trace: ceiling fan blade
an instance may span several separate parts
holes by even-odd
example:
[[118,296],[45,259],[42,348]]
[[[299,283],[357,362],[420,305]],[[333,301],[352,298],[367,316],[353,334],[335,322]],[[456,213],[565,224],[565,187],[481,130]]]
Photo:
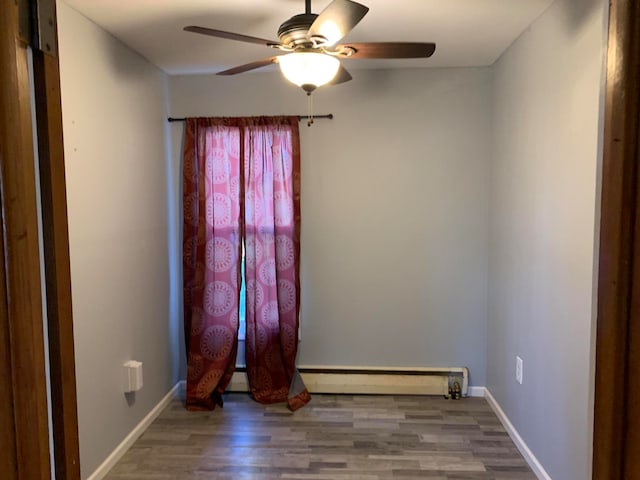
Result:
[[259,38],[220,30],[197,26],[187,26],[182,30],[189,32],[201,34],[219,38],[222,38],[267,46],[279,45],[279,42]]
[[242,65],[226,70],[217,73],[217,75],[225,75],[225,76],[237,74],[264,67],[277,62],[277,56],[272,57],[249,63]]
[[369,59],[420,58],[427,58],[433,55],[437,46],[433,43],[388,42],[379,42],[377,43],[351,43],[337,46],[335,50],[346,49],[354,49],[355,51],[352,55],[343,58]]
[[326,40],[325,45],[333,45],[336,43],[355,27],[366,14],[370,8],[350,0],[335,0],[325,8],[315,20],[311,26],[308,33],[308,38],[319,37]]
[[348,71],[341,65],[336,75],[333,80],[328,84],[331,85],[336,85],[344,83],[349,81],[352,80],[352,77]]

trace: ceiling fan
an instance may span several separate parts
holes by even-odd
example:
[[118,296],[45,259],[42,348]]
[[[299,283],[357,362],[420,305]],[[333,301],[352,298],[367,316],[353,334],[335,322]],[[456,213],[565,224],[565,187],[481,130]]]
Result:
[[434,54],[435,43],[397,42],[355,43],[337,43],[358,24],[370,9],[368,7],[350,0],[333,0],[319,15],[311,12],[311,0],[305,0],[305,13],[295,15],[281,24],[278,30],[279,41],[275,41],[198,26],[183,27],[185,31],[221,38],[257,44],[277,49],[285,53],[232,68],[218,73],[218,75],[234,75],[277,63],[286,78],[302,88],[309,94],[318,87],[327,84],[340,84],[352,79],[351,74],[340,64],[340,59],[380,59],[427,58]]

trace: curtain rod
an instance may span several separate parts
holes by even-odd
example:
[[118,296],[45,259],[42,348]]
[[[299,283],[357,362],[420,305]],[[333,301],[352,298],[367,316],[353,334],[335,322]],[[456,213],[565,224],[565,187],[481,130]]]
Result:
[[[321,115],[313,115],[312,119],[333,119],[334,115],[332,114],[325,114]],[[187,119],[185,118],[180,118],[168,117],[168,122],[183,122]],[[311,118],[307,115],[298,115],[298,120],[305,120]]]

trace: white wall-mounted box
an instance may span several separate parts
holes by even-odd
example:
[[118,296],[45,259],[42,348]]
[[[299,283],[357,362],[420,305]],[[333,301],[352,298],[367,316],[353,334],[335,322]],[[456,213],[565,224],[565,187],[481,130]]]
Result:
[[124,391],[128,393],[140,390],[143,386],[143,381],[142,362],[133,360],[125,362],[123,366],[124,372],[123,378],[124,384]]

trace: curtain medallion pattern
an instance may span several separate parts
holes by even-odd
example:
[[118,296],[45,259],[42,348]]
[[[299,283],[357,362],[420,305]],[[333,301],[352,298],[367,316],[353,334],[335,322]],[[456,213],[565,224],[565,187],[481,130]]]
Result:
[[187,357],[187,409],[208,410],[222,404],[222,395],[234,372],[237,353],[239,297],[241,279],[242,247],[244,241],[246,290],[246,355],[247,373],[252,397],[262,403],[287,402],[292,411],[303,406],[311,399],[295,367],[298,343],[300,293],[299,278],[300,234],[300,163],[298,117],[256,117],[252,118],[194,118],[186,120],[183,175],[183,242],[184,322]]

